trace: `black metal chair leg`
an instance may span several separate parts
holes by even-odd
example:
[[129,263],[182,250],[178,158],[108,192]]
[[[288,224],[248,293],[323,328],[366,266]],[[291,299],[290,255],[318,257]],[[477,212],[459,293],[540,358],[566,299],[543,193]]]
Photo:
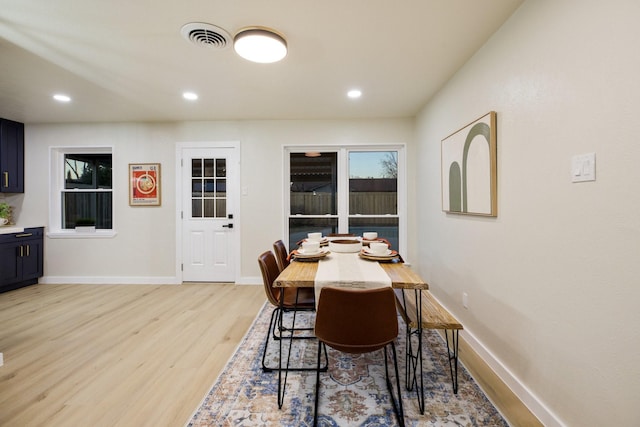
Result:
[[392,341],[390,344],[392,350],[397,392],[397,404],[393,394],[393,387],[390,380],[388,366],[387,348],[383,348],[387,388],[389,392],[394,411],[398,419],[398,422],[401,427],[405,427],[404,418],[404,412],[402,400],[400,380],[397,359],[396,347]]
[[[277,326],[284,323],[284,315],[287,311],[276,307],[272,313],[270,328],[267,332],[267,337],[263,354],[262,363],[262,368],[263,372],[270,372],[279,370],[283,370],[281,362],[278,367],[272,367],[266,366],[266,354],[269,341],[269,337],[272,333],[273,339],[279,342],[284,339],[289,341],[289,357],[288,357],[286,370],[298,372],[311,371],[316,371],[316,366],[304,367],[290,367],[289,362],[293,340],[300,339],[316,339],[315,335],[298,337],[294,336],[295,331],[313,330],[313,328],[295,328],[295,311],[293,314],[293,323],[291,328]],[[328,370],[328,357],[325,353],[325,364],[320,368],[323,373]],[[289,336],[282,336],[282,331],[288,332]],[[280,335],[276,335],[275,330],[277,329],[281,330]],[[280,360],[282,356],[281,343],[280,345]]]
[[[320,340],[318,343],[317,365],[316,374],[315,395],[314,412],[313,427],[317,426],[318,418],[319,395],[320,373],[321,369],[320,368],[320,364],[322,349],[324,345]],[[326,347],[325,348],[325,355],[327,358],[327,364],[328,362],[328,357]]]
[[275,318],[276,312],[280,309],[276,307],[272,312],[269,325],[269,328],[266,335],[262,360],[262,368],[263,372],[271,372],[273,369],[266,366],[266,355],[268,347],[269,342],[269,338],[271,334],[272,329],[275,329]]

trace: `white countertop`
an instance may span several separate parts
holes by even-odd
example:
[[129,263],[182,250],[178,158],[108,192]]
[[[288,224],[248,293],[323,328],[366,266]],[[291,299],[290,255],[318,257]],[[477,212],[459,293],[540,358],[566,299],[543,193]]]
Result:
[[24,227],[19,227],[12,225],[8,225],[10,226],[0,226],[0,234],[20,233],[24,231]]

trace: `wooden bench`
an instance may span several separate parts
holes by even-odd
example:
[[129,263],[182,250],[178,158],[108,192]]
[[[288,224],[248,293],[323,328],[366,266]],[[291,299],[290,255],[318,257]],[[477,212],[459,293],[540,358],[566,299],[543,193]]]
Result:
[[[422,340],[421,333],[422,329],[439,329],[444,331],[447,347],[449,364],[454,394],[458,392],[458,347],[459,331],[463,329],[462,324],[450,313],[426,290],[416,291],[396,289],[396,303],[398,311],[407,325],[407,389],[411,389],[413,385],[418,386],[415,373],[422,370],[421,350],[422,352]],[[421,327],[419,327],[418,318],[419,313],[416,309],[416,299],[421,300]],[[418,336],[418,348],[414,352],[411,338],[413,334]],[[420,409],[423,410],[424,401],[420,402],[419,396]],[[414,372],[413,378],[409,372],[412,368]]]

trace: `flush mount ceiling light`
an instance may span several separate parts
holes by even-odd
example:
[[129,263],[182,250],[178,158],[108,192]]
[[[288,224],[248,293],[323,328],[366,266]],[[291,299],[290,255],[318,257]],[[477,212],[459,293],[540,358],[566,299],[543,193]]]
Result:
[[285,38],[274,30],[263,27],[249,27],[240,30],[234,37],[234,50],[243,58],[253,62],[264,63],[272,63],[282,60],[287,54],[287,44]]

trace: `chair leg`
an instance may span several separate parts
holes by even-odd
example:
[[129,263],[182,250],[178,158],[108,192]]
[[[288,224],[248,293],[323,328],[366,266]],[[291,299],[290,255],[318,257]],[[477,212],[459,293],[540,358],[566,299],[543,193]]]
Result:
[[276,306],[272,312],[271,318],[268,331],[267,331],[262,360],[262,368],[263,372],[271,372],[273,369],[266,366],[266,355],[269,342],[269,338],[272,330],[275,330],[276,313],[280,310]]
[[[312,310],[302,309],[298,310],[292,309],[281,309],[278,314],[280,316],[284,316],[285,313],[290,312],[294,312],[294,324],[290,327],[284,325],[280,328],[273,328],[273,340],[281,340],[283,332],[289,332],[304,331],[311,332],[315,329],[313,327],[309,327],[295,328],[295,313],[298,311],[314,311]],[[307,335],[297,336],[290,337],[293,339],[314,339],[315,337],[312,333]],[[276,324],[278,324],[278,320],[276,320]]]
[[401,382],[399,374],[395,344],[391,341],[390,345],[392,350],[394,367],[396,380],[397,403],[396,405],[396,400],[393,395],[393,387],[390,380],[388,366],[387,347],[383,348],[386,377],[386,381],[394,411],[398,419],[398,422],[401,427],[405,427],[404,418],[404,412],[401,393]]
[[316,371],[315,398],[313,426],[316,427],[317,426],[318,418],[319,394],[320,376],[321,367],[320,365],[322,349],[324,346],[325,350],[325,355],[327,358],[327,364],[328,362],[328,357],[326,348],[322,342],[318,340],[317,368]]

